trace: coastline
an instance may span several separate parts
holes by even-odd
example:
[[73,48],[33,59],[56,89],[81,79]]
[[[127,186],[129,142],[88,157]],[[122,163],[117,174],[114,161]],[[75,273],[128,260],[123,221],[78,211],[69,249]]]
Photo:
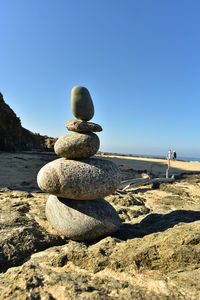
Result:
[[[112,156],[129,157],[137,158],[141,158],[160,159],[166,160],[167,158],[167,156],[161,155],[153,155],[131,154],[114,153],[108,152],[98,152],[99,155]],[[192,157],[182,156],[178,156],[176,160],[176,161],[193,162],[200,162],[200,157]],[[172,158],[171,160],[173,160]]]
[[[58,158],[54,152],[44,152],[28,151],[26,152],[14,152],[16,153],[4,152],[0,152],[0,188],[5,187],[15,189],[38,190],[36,179],[39,169],[46,163]],[[166,170],[168,166],[168,161],[164,159],[127,156],[123,155],[107,154],[99,153],[94,156],[104,159],[112,160],[119,168],[122,174],[122,180],[137,177],[141,177],[141,173],[146,173],[154,177],[166,177]],[[169,176],[183,174],[185,173],[190,174],[200,173],[200,162],[187,162],[178,160],[170,162]]]
[[[167,159],[159,158],[154,158],[134,156],[130,156],[111,154],[107,154],[100,153],[102,154],[97,154],[98,157],[101,157],[105,159],[109,159],[116,163],[120,169],[132,169],[135,171],[139,171],[139,172],[143,171],[149,173],[151,173],[156,176],[164,176],[168,167],[168,161]],[[200,162],[196,162],[177,160],[171,160],[170,163],[169,175],[174,175],[191,172],[200,172]]]

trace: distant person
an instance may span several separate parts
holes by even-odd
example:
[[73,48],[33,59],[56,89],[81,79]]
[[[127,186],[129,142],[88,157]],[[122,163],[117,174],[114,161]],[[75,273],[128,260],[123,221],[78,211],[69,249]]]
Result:
[[173,160],[176,160],[177,155],[175,150],[174,152],[173,150]]
[[169,168],[170,170],[170,164],[172,152],[170,149],[167,154],[168,166],[166,170],[166,178],[168,178]]
[[171,160],[172,151],[170,150],[169,150],[167,155],[167,159],[170,160]]

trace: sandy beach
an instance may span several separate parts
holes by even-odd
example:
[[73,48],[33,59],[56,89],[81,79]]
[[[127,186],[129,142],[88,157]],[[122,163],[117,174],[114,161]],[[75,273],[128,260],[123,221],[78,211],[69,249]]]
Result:
[[[0,152],[0,187],[6,187],[10,188],[15,189],[19,188],[24,189],[34,190],[38,188],[36,180],[37,174],[40,168],[48,162],[58,158],[53,152],[30,152],[15,152],[17,153]],[[166,171],[168,165],[168,161],[164,159],[159,159],[138,157],[134,157],[111,155],[96,155],[97,157],[110,160],[117,164],[121,171],[122,175],[122,179],[132,178],[141,176],[140,174],[143,172],[153,176],[161,177],[165,177]],[[200,163],[193,162],[175,161],[171,161],[170,166],[169,172],[169,176],[190,172],[200,172]]]
[[[105,159],[109,159],[116,163],[120,169],[132,169],[136,171],[146,171],[147,173],[151,173],[155,175],[156,176],[165,176],[166,172],[166,170],[168,167],[168,160],[166,159],[149,158],[141,157],[131,157],[127,156],[111,155],[103,155],[101,156]],[[175,160],[177,161],[171,160],[170,163],[169,175],[178,174],[180,174],[186,172],[200,172],[200,162],[190,162]]]

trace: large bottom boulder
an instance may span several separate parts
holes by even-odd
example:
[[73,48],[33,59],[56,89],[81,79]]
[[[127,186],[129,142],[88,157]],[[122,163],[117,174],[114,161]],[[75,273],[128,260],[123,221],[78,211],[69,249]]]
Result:
[[69,239],[80,241],[92,240],[104,236],[106,236],[116,231],[120,228],[121,222],[119,217],[116,211],[108,202],[103,199],[87,200],[75,200],[63,198],[59,198],[51,194],[47,201],[46,206],[46,214],[47,218],[50,223],[59,233],[63,235]]

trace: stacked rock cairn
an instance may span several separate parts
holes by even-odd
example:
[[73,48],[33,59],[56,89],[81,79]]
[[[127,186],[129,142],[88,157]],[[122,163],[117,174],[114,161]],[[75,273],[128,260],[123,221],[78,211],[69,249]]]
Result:
[[89,92],[85,87],[77,86],[72,89],[71,96],[71,107],[73,115],[78,119],[67,120],[66,127],[69,131],[76,132],[67,134],[59,138],[55,144],[54,149],[57,155],[62,157],[44,165],[38,173],[37,180],[40,189],[50,194],[46,204],[46,216],[51,225],[61,234],[70,239],[80,241],[96,239],[103,236],[106,236],[118,230],[121,224],[120,219],[116,211],[103,197],[110,195],[116,190],[120,182],[120,172],[116,165],[111,161],[95,157],[90,157],[97,153],[100,145],[99,137],[93,132],[102,131],[101,125],[87,121],[91,120],[94,114],[94,106]]

